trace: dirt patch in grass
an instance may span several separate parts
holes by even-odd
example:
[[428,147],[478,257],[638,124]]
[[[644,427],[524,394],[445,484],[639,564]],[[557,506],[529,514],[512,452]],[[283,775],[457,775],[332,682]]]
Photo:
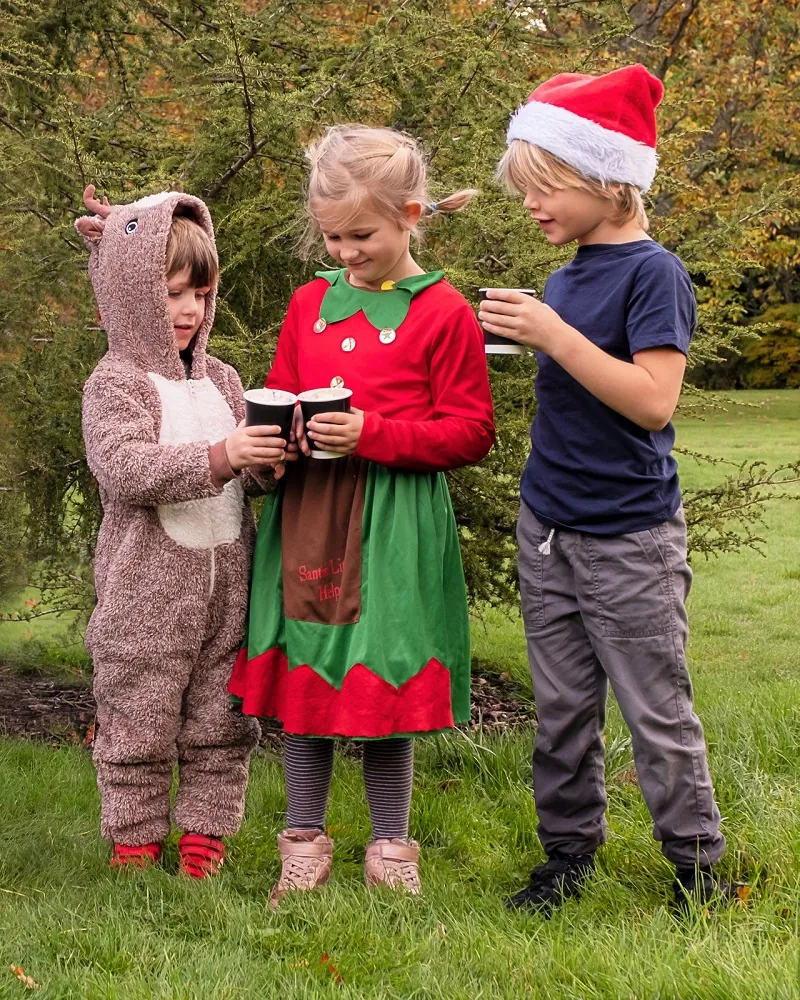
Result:
[[90,686],[84,681],[67,679],[34,672],[20,672],[7,665],[0,664],[0,735],[25,736],[54,744],[91,742],[95,715],[95,705]]
[[535,725],[535,712],[531,699],[522,691],[509,674],[493,672],[490,666],[479,661],[473,661],[472,702],[470,728],[474,730],[480,728],[491,731],[512,727],[516,728]]
[[[0,735],[28,737],[56,745],[65,743],[91,745],[94,736],[95,704],[89,683],[37,672],[21,672],[6,664],[0,664]],[[472,681],[472,716],[469,729],[489,732],[532,725],[535,713],[509,675],[493,673],[483,664],[477,664]],[[263,744],[273,744],[280,738],[280,726],[266,721],[263,725]]]

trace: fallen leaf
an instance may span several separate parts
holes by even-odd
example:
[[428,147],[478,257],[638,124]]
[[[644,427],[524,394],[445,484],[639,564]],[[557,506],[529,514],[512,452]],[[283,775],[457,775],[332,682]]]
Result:
[[24,603],[27,608],[32,608],[38,605],[38,601],[33,598],[28,598]]
[[95,731],[96,725],[93,721],[87,729],[86,734],[82,742],[86,746],[90,746],[93,744],[95,737]]
[[741,885],[737,887],[737,894],[739,901],[743,904],[747,904],[747,903],[752,892],[752,888],[747,885]]
[[304,958],[296,962],[288,963],[288,968],[295,969],[308,966],[308,959]]
[[25,974],[23,967],[21,966],[10,965],[9,968],[20,981],[28,988],[34,990],[40,988],[40,984],[36,982],[33,978]]
[[788,907],[784,907],[777,911],[780,918],[785,920],[791,916],[791,909]]
[[328,953],[323,952],[320,956],[320,963],[324,965],[326,969],[333,977],[337,984],[343,983],[343,979],[337,968],[330,959]]

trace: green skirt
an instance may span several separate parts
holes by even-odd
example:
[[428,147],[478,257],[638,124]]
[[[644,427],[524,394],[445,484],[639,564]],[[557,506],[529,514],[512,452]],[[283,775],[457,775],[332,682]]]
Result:
[[333,460],[306,460],[290,466],[279,490],[267,497],[259,525],[254,557],[247,635],[228,688],[247,714],[278,719],[288,732],[301,735],[371,738],[439,732],[469,719],[470,657],[468,611],[457,529],[444,474],[397,471],[352,457]]

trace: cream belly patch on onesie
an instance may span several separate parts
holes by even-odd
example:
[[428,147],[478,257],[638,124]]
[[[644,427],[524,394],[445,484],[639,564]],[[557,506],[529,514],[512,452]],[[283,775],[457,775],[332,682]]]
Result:
[[[210,379],[172,381],[150,371],[149,376],[159,393],[162,415],[159,445],[177,445],[206,440],[211,445],[226,437],[236,429],[235,418],[225,398]],[[167,536],[184,547],[195,549],[212,549],[216,546],[235,542],[240,536],[242,523],[243,493],[240,483],[236,480],[227,483],[219,496],[157,507],[159,518]]]

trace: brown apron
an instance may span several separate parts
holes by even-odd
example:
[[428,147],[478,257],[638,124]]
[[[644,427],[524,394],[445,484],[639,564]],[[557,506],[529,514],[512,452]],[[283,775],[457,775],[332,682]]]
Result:
[[287,466],[282,505],[282,577],[284,597],[284,612],[287,619],[331,625],[353,624],[359,620],[361,612],[362,547],[362,525],[367,469],[367,464],[360,459],[348,457],[337,459],[302,459]]

